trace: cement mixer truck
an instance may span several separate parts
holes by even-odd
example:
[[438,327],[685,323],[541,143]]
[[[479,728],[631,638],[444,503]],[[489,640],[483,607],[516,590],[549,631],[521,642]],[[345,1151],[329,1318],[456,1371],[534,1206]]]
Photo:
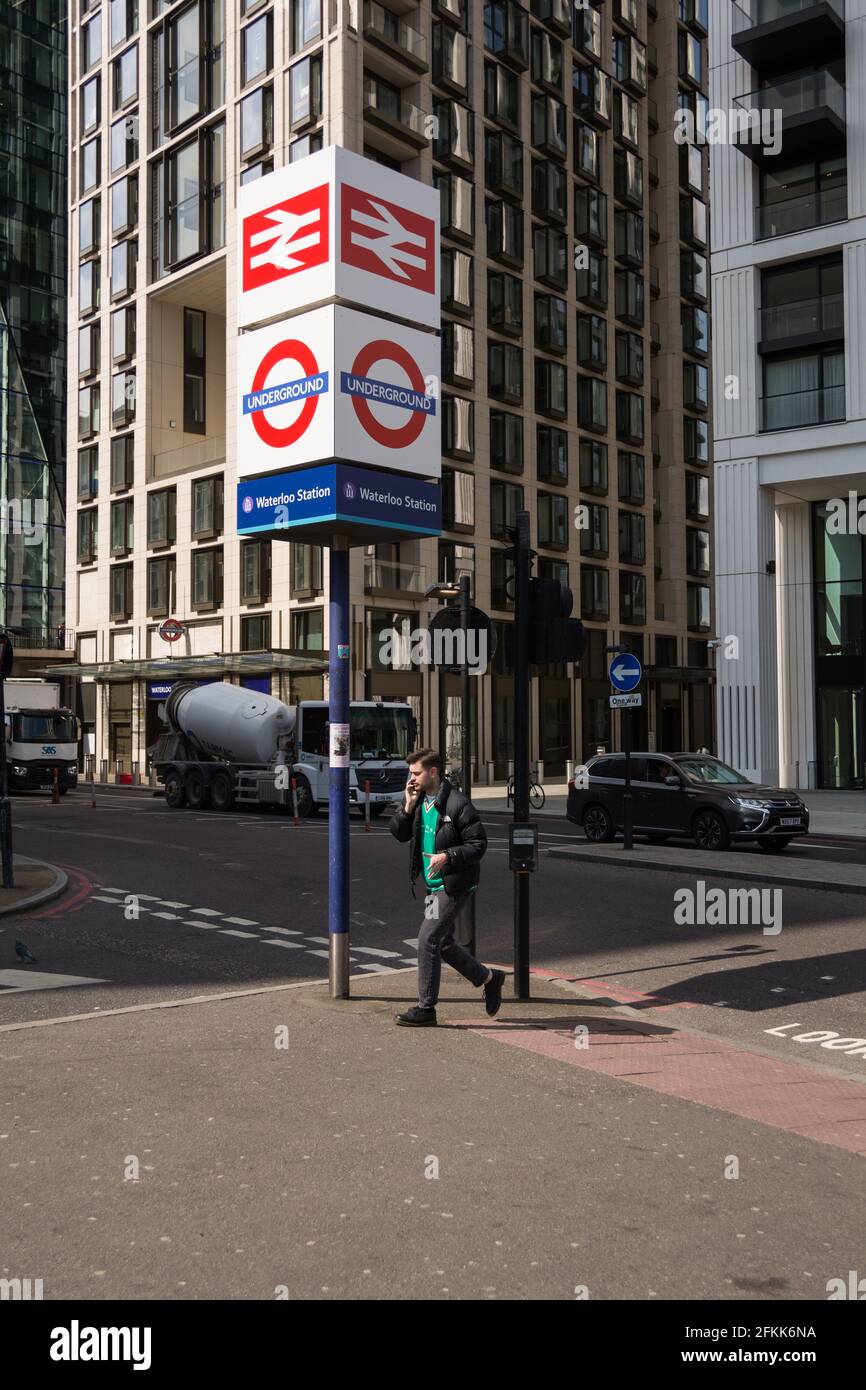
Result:
[[[302,701],[290,708],[276,698],[226,683],[212,683],[200,686],[187,682],[174,685],[162,709],[168,728],[148,751],[168,807],[230,811],[237,805],[276,806],[308,818],[327,805],[330,761],[328,707],[325,701]],[[366,781],[370,784],[370,815],[376,818],[401,797],[408,775],[407,755],[414,744],[417,723],[408,704],[369,701],[350,704],[349,802],[365,815]]]

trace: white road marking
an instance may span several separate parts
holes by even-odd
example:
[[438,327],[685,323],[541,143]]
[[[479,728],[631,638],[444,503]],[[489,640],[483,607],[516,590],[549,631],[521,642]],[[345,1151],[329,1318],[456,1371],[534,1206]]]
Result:
[[104,979],[54,973],[8,969],[0,971],[0,986],[6,987],[11,992],[26,992],[100,983],[107,983]]
[[190,909],[191,905],[183,902],[179,902],[168,900],[160,900],[165,907],[171,908]]
[[418,942],[418,938],[417,936],[414,938],[406,938],[402,939],[403,943],[417,948]]
[[278,940],[273,940],[266,938],[260,938],[262,944],[267,944],[290,949],[304,949],[301,943],[289,942]]
[[363,970],[381,973],[392,973],[392,967],[379,964],[368,963],[362,963],[359,968]]
[[300,931],[281,927],[268,926],[261,928],[266,931],[275,932],[284,935],[304,935]]
[[329,944],[329,937],[325,936],[320,936],[306,935],[305,939],[320,943],[325,945]]
[[151,909],[145,909],[151,912],[151,915],[162,919],[178,921],[182,920],[178,914],[169,912],[161,911],[158,912]]
[[243,926],[256,926],[260,925],[256,921],[236,916],[227,916],[222,919],[236,925]]
[[417,958],[407,958],[403,957],[405,958],[401,958],[403,964],[411,966],[417,966],[418,963]]
[[233,929],[229,929],[219,928],[223,934],[229,934],[233,936],[249,939],[259,939],[256,934]]
[[207,930],[219,930],[221,929],[218,923],[213,923],[201,921],[184,920],[184,924],[189,926]]
[[214,917],[222,917],[221,913],[215,910],[208,908],[193,908],[192,911],[203,916]]
[[323,950],[312,950],[308,948],[307,953],[316,955],[324,958],[329,960],[329,951]]
[[93,901],[97,901],[113,905],[124,906],[124,904],[117,899],[101,895],[93,894],[90,900]]
[[351,949],[356,952],[384,957],[390,957],[394,958],[399,957],[399,952],[395,951],[378,948],[372,948],[352,945]]

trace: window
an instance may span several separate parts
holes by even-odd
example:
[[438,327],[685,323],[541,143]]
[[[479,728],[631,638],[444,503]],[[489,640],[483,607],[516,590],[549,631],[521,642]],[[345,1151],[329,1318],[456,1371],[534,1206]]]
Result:
[[129,564],[111,566],[110,574],[110,618],[115,621],[119,620],[124,621],[131,617],[133,609],[133,566]]
[[504,132],[494,131],[485,131],[485,181],[489,189],[519,198],[523,196],[523,145],[517,138]]
[[567,550],[569,545],[569,503],[567,497],[560,494],[552,494],[539,491],[537,498],[538,520],[538,545],[553,549]]
[[567,289],[568,281],[568,245],[565,233],[553,228],[542,226],[534,226],[533,234],[534,275],[536,279],[554,288]]
[[291,593],[294,598],[311,597],[323,590],[322,546],[306,543],[291,543]]
[[636,148],[639,143],[639,106],[637,101],[625,91],[618,91],[614,103],[614,128],[616,136]]
[[567,173],[562,167],[547,160],[532,159],[532,211],[537,215],[565,223],[567,215]]
[[292,612],[292,649],[296,651],[322,651],[324,647],[324,610],[320,608]]
[[175,130],[202,113],[204,102],[202,62],[201,6],[195,4],[171,20],[168,27],[168,96],[167,133]]
[[79,211],[79,255],[85,256],[99,249],[100,241],[100,216],[101,202],[99,198],[95,198],[81,204]]
[[447,583],[457,581],[464,575],[468,575],[473,587],[475,574],[475,546],[440,540],[438,544],[438,583]]
[[158,278],[178,266],[221,247],[225,240],[225,195],[224,182],[225,160],[225,126],[221,124],[203,129],[152,166],[152,197],[154,278]]
[[[298,138],[291,143],[289,149],[289,162],[294,163],[310,154],[323,148],[323,131],[319,129]],[[273,159],[265,161],[262,173],[273,172]]]
[[111,186],[111,229],[113,237],[135,229],[138,221],[138,174],[133,174],[123,178]]
[[616,209],[614,214],[615,252],[616,258],[638,267],[642,266],[644,257],[644,220],[641,215],[621,209]]
[[523,384],[523,369],[522,350],[515,345],[490,341],[488,345],[488,391],[493,398],[517,404],[522,404]]
[[136,319],[134,306],[127,306],[113,312],[111,316],[111,342],[112,362],[116,363],[128,360],[134,356],[136,341]]
[[680,235],[683,239],[703,246],[707,244],[707,206],[700,198],[693,196],[682,196],[680,200]]
[[600,504],[589,504],[587,508],[586,524],[580,531],[580,546],[581,554],[602,558],[607,557],[609,550],[609,512],[608,507]]
[[576,273],[576,298],[598,308],[606,308],[608,301],[607,274],[607,258],[603,255],[587,248],[585,254],[585,266],[579,263]]
[[114,174],[126,168],[138,158],[138,114],[133,113],[113,123],[110,129],[110,148],[109,173]]
[[566,431],[552,426],[538,425],[536,431],[537,476],[540,481],[555,483],[568,484],[568,437]]
[[703,194],[704,186],[704,160],[701,149],[697,145],[681,144],[679,148],[679,181],[681,186],[698,194]]
[[271,542],[263,540],[244,542],[241,547],[241,601],[245,603],[256,603],[269,601],[271,593]]
[[112,492],[121,491],[133,486],[134,468],[134,436],[131,434],[112,438],[110,445],[110,486]]
[[643,397],[630,392],[616,391],[616,425],[617,439],[626,442],[640,444],[644,442],[644,402]]
[[685,417],[683,422],[684,438],[684,455],[686,463],[695,464],[704,464],[709,462],[709,438],[707,421],[690,417]]
[[593,378],[578,376],[578,423],[580,427],[604,434],[608,427],[607,388],[605,382]]
[[80,146],[80,195],[85,194],[98,185],[100,181],[100,169],[101,157],[100,152],[101,138],[98,136]]
[[320,55],[303,59],[291,67],[289,71],[290,105],[290,124],[293,129],[320,118],[323,110],[322,59]]
[[138,244],[136,239],[117,242],[111,250],[110,293],[112,301],[121,298],[133,292],[136,286],[136,275]]
[[582,121],[574,120],[573,125],[574,146],[573,151],[573,162],[574,172],[597,182],[599,177],[601,141],[598,132]]
[[223,479],[221,475],[193,481],[192,500],[193,514],[192,535],[193,539],[208,539],[221,535],[223,528]]
[[705,631],[710,630],[710,586],[687,584],[687,624],[689,628]]
[[473,112],[455,100],[434,99],[434,113],[437,122],[434,149],[435,158],[444,162],[455,163],[470,170],[474,169],[474,119]]
[[88,500],[96,496],[98,492],[98,449],[96,445],[79,451],[78,457],[78,482],[77,495],[79,500]]
[[597,495],[606,495],[608,491],[608,445],[599,442],[581,439],[579,455],[580,489]]
[[77,518],[77,562],[82,565],[95,561],[97,557],[98,509],[94,507],[86,510],[79,511]]
[[516,66],[526,68],[528,59],[528,17],[524,9],[514,0],[495,0],[484,5],[484,48],[508,59]]
[[474,459],[474,402],[453,396],[442,396],[442,442],[443,454],[462,459]]
[[631,271],[617,270],[614,277],[615,283],[615,312],[617,317],[637,327],[642,327],[644,320],[644,277]]
[[524,261],[523,214],[520,209],[503,202],[486,202],[486,213],[488,255],[493,259],[501,261],[521,269]]
[[488,272],[488,324],[504,332],[521,333],[523,325],[523,283],[512,275],[502,272]]
[[[243,161],[269,151],[273,142],[273,89],[269,86],[257,89],[242,100],[240,104],[240,156]],[[301,85],[301,73],[294,82],[296,91]],[[303,109],[299,101],[299,110]]]
[[224,101],[224,0],[198,0],[184,7],[151,33],[152,129],[151,148],[158,148],[167,138]]
[[613,76],[617,81],[629,85],[631,89],[641,94],[646,93],[647,83],[646,47],[635,38],[627,38],[615,37],[612,44]]
[[490,411],[490,466],[499,470],[517,474],[522,473],[524,467],[523,420],[521,416],[501,411]]
[[147,615],[159,617],[168,616],[173,606],[176,593],[176,564],[174,556],[147,560]]
[[708,369],[705,365],[685,362],[683,366],[683,403],[687,408],[703,410],[708,409]]
[[241,85],[244,86],[269,73],[273,66],[273,13],[269,11],[241,30]]
[[176,488],[153,490],[147,494],[147,545],[154,548],[174,545],[176,538]]
[[847,162],[844,154],[835,158],[794,164],[777,169],[774,159],[762,171],[757,235],[761,238],[772,237],[845,219],[847,215]]
[[321,37],[321,0],[291,0],[292,52],[295,53]]
[[604,371],[607,364],[607,324],[605,319],[598,315],[577,313],[578,350],[577,355],[578,362],[581,366]]
[[709,478],[693,473],[685,473],[685,494],[686,516],[692,520],[707,520],[710,515],[709,488]]
[[432,27],[433,81],[460,96],[466,96],[468,92],[468,41],[466,35],[458,31],[451,25],[435,21]]
[[522,485],[491,480],[490,489],[490,503],[491,511],[490,532],[492,539],[509,540],[508,531],[515,528],[517,512],[524,509],[524,490]]
[[575,8],[573,18],[573,39],[575,47],[590,57],[600,60],[602,56],[602,24],[600,12],[587,4],[586,8]]
[[552,418],[563,420],[567,418],[567,393],[565,364],[536,358],[535,365],[535,407],[537,412]]
[[564,104],[553,96],[533,95],[531,106],[531,136],[532,144],[543,153],[564,159],[567,153],[566,108]]
[[221,547],[194,551],[192,555],[192,607],[197,610],[212,610],[220,607],[223,597],[223,551]]
[[[615,19],[636,31],[638,27],[638,0],[616,0],[614,15]],[[682,4],[686,0],[681,0]]]
[[708,320],[707,311],[697,307],[683,306],[681,310],[681,317],[684,351],[705,356],[709,353]]
[[687,528],[686,533],[686,564],[687,572],[692,575],[708,575],[710,571],[710,538],[709,531]]
[[205,312],[184,308],[184,432],[206,434],[205,411]]
[[445,246],[441,252],[442,307],[454,312],[471,313],[473,306],[473,260],[468,254]]
[[645,461],[641,455],[627,451],[618,451],[618,491],[619,501],[641,506],[645,500]]
[[702,80],[702,49],[700,39],[693,35],[678,31],[678,68],[680,77],[700,85]]
[[846,407],[845,396],[844,356],[842,351],[835,350],[774,358],[765,357],[763,361],[764,389],[761,427],[764,431],[787,429],[844,420]]
[[645,519],[642,514],[620,510],[619,515],[619,559],[621,563],[644,564],[646,557],[645,530]]
[[132,499],[127,499],[119,501],[112,502],[110,516],[110,548],[112,556],[128,554],[133,548],[133,523],[134,505]]
[[554,353],[565,353],[567,345],[567,308],[566,301],[555,296],[536,293],[534,298],[535,314],[535,346]]
[[100,427],[100,388],[98,384],[83,386],[78,392],[78,435],[80,439],[99,433]]
[[99,12],[89,21],[81,25],[80,33],[81,55],[81,72],[86,73],[101,60],[101,30],[102,16]]
[[98,259],[82,262],[79,267],[79,314],[83,316],[96,311],[100,304],[100,263]]
[[600,190],[576,186],[574,194],[575,234],[578,238],[585,238],[603,246],[607,241],[607,197]]
[[241,618],[241,651],[266,651],[270,649],[271,643],[271,614],[260,614],[253,616],[245,616]]
[[111,0],[110,9],[110,40],[112,49],[134,34],[138,32],[138,0]]
[[123,371],[113,375],[111,383],[112,395],[112,428],[122,428],[134,422],[136,413],[136,375],[134,371]]
[[98,126],[101,118],[100,87],[100,77],[96,76],[82,86],[80,94],[80,132],[82,136],[89,134]]
[[112,62],[113,107],[116,112],[138,97],[138,47],[134,46]]
[[708,285],[707,262],[705,257],[694,252],[688,251],[683,251],[680,256],[681,264],[681,291],[684,296],[701,300],[706,302],[708,298]]
[[609,579],[608,570],[582,565],[580,574],[581,594],[581,618],[598,621],[607,620],[609,616]]
[[616,351],[616,375],[618,380],[637,386],[642,385],[644,378],[644,358],[643,339],[639,334],[617,331],[615,335]]
[[473,532],[475,525],[475,483],[474,476],[468,472],[445,467],[442,471],[442,522],[444,530],[463,532]]
[[614,150],[614,191],[617,198],[639,207],[643,201],[643,160],[636,154],[623,150]]
[[98,322],[93,322],[85,325],[79,329],[78,342],[78,371],[80,377],[86,377],[98,372],[100,364],[100,328]]
[[[254,182],[269,173],[273,172],[273,160],[266,160],[249,166],[240,172],[239,181],[240,187]],[[290,149],[290,163],[293,162],[293,155],[294,145]],[[298,154],[297,158],[304,157]],[[297,144],[303,143],[299,141]]]
[[608,128],[611,120],[611,80],[609,75],[594,65],[583,67],[575,65],[572,72],[572,100],[574,109],[593,124]]
[[489,119],[517,128],[520,123],[519,95],[520,85],[518,76],[499,64],[486,61],[484,65],[484,115]]
[[438,173],[434,171],[433,181],[440,194],[442,232],[447,235],[470,241],[474,239],[474,187],[471,182],[454,174]]
[[442,326],[442,379],[453,385],[468,387],[472,385],[474,380],[474,330],[466,325],[446,321]]
[[563,46],[546,31],[533,27],[531,31],[531,77],[533,82],[557,92],[562,90],[562,64]]
[[646,620],[646,580],[644,575],[628,571],[624,572],[620,571],[619,577],[620,585],[620,622],[626,624],[644,624]]

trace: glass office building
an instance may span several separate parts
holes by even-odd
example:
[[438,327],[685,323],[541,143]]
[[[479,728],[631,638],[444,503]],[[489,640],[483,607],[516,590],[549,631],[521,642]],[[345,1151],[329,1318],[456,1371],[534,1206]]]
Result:
[[58,647],[64,597],[67,194],[67,10],[62,0],[7,0],[0,8],[0,509],[0,621],[22,648]]

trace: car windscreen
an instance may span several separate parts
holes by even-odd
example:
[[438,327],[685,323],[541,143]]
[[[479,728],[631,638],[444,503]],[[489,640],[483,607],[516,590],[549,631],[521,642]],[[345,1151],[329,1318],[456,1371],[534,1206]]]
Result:
[[712,758],[693,757],[693,758],[678,759],[676,765],[690,782],[708,785],[728,785],[747,784],[751,781],[742,773]]
[[412,713],[410,708],[364,707],[352,706],[350,712],[351,761],[396,758],[405,759],[410,751],[413,737],[412,726]]
[[40,743],[48,741],[60,743],[71,743],[76,741],[77,737],[76,721],[74,716],[61,713],[33,713],[14,714],[12,721],[12,736],[14,741],[21,742]]

